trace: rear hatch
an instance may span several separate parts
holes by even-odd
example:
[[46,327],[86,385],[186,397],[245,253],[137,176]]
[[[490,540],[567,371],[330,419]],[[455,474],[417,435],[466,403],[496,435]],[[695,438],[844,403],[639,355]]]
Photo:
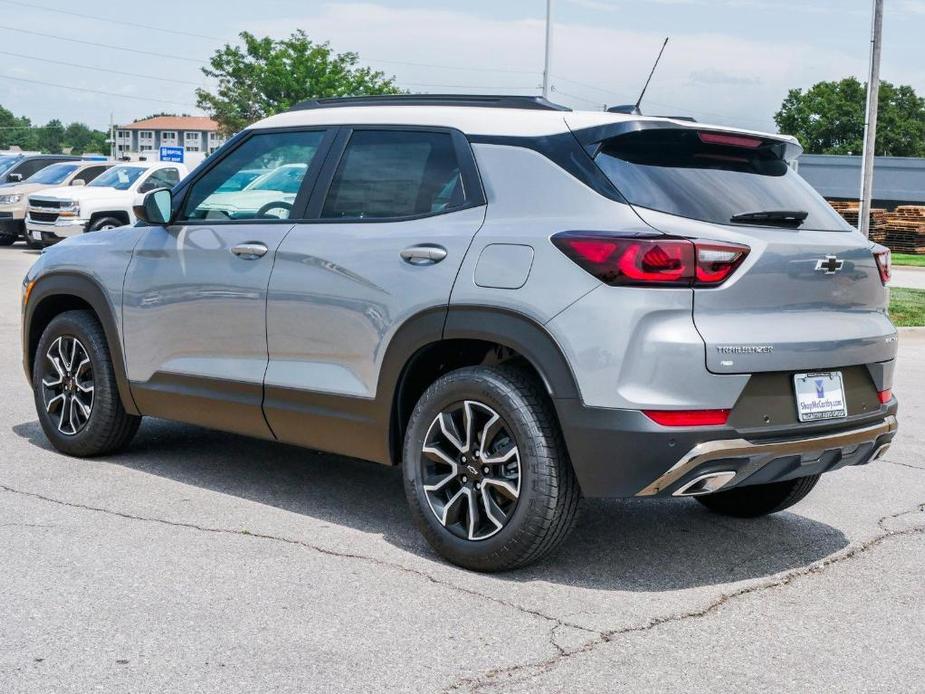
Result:
[[651,227],[670,235],[743,244],[751,250],[733,276],[717,288],[694,288],[694,322],[706,345],[706,366],[714,373],[748,373],[768,371],[810,371],[893,360],[896,350],[896,332],[887,316],[888,295],[871,248],[873,244],[846,223],[788,164],[787,158],[794,153],[794,144],[778,138],[747,133],[737,134],[689,126],[637,130],[606,139],[592,153],[599,166],[638,213]]

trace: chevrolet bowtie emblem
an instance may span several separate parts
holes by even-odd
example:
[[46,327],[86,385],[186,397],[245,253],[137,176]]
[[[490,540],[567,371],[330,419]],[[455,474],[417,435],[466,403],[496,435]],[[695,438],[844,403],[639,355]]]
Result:
[[844,265],[844,261],[838,258],[834,255],[828,255],[823,259],[816,260],[815,271],[823,271],[827,274],[833,274],[841,270]]

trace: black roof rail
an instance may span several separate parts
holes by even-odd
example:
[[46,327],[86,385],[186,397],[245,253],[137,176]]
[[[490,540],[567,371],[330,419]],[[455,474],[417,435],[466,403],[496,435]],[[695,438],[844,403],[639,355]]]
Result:
[[534,96],[497,95],[430,94],[409,94],[405,95],[387,95],[321,98],[304,101],[293,106],[288,110],[293,111],[343,107],[387,106],[443,106],[503,108],[530,110],[563,111],[571,111],[570,108],[554,103],[542,97]]

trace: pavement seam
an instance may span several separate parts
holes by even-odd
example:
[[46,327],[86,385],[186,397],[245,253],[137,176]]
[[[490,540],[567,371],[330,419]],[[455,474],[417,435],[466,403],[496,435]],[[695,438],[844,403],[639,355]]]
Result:
[[925,468],[920,467],[908,464],[885,459],[881,459],[879,462],[887,463],[893,465],[900,466],[921,471],[925,471]]
[[57,499],[34,492],[17,489],[0,483],[0,491],[38,499],[50,503],[75,509],[104,514],[125,519],[158,524],[208,533],[231,535],[273,541],[300,547],[328,556],[365,562],[424,579],[436,585],[479,599],[490,601],[531,616],[553,623],[554,630],[560,627],[567,627],[593,634],[601,634],[598,630],[588,628],[527,607],[448,582],[423,571],[365,555],[343,552],[319,546],[302,540],[242,530],[204,526],[193,523],[132,514],[126,512]]
[[567,659],[592,651],[625,635],[649,631],[666,624],[707,617],[715,613],[727,603],[741,597],[787,586],[801,578],[821,574],[830,567],[855,558],[889,539],[905,536],[925,533],[925,525],[899,530],[889,530],[883,525],[889,520],[925,511],[925,502],[910,510],[884,516],[876,522],[883,533],[808,566],[788,572],[771,580],[747,586],[727,594],[723,594],[702,608],[682,613],[653,618],[644,624],[599,632],[599,636],[571,649],[564,648],[555,642],[555,627],[550,634],[550,641],[557,650],[557,654],[543,661],[521,664],[490,670],[475,677],[464,677],[445,688],[443,692],[455,692],[460,690],[477,691],[491,687],[527,682],[554,669]]

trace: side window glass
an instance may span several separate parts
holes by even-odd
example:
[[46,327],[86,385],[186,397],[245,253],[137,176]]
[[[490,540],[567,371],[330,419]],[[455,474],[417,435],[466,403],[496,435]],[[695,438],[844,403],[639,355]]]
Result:
[[101,166],[94,167],[89,167],[79,172],[75,179],[79,179],[87,183],[92,181],[105,171],[107,167]]
[[322,217],[332,219],[387,219],[439,213],[462,205],[466,201],[453,139],[448,133],[403,131],[374,131],[358,130],[353,133],[334,177],[323,208]]
[[267,133],[254,135],[222,159],[191,187],[180,218],[184,220],[205,220],[288,219],[306,174],[324,137],[324,131]]
[[156,170],[149,177],[139,188],[139,193],[145,193],[160,188],[173,188],[179,181],[179,174],[177,169],[173,168]]
[[23,181],[42,169],[54,163],[52,160],[34,160],[25,162],[14,170],[14,173],[21,174]]

